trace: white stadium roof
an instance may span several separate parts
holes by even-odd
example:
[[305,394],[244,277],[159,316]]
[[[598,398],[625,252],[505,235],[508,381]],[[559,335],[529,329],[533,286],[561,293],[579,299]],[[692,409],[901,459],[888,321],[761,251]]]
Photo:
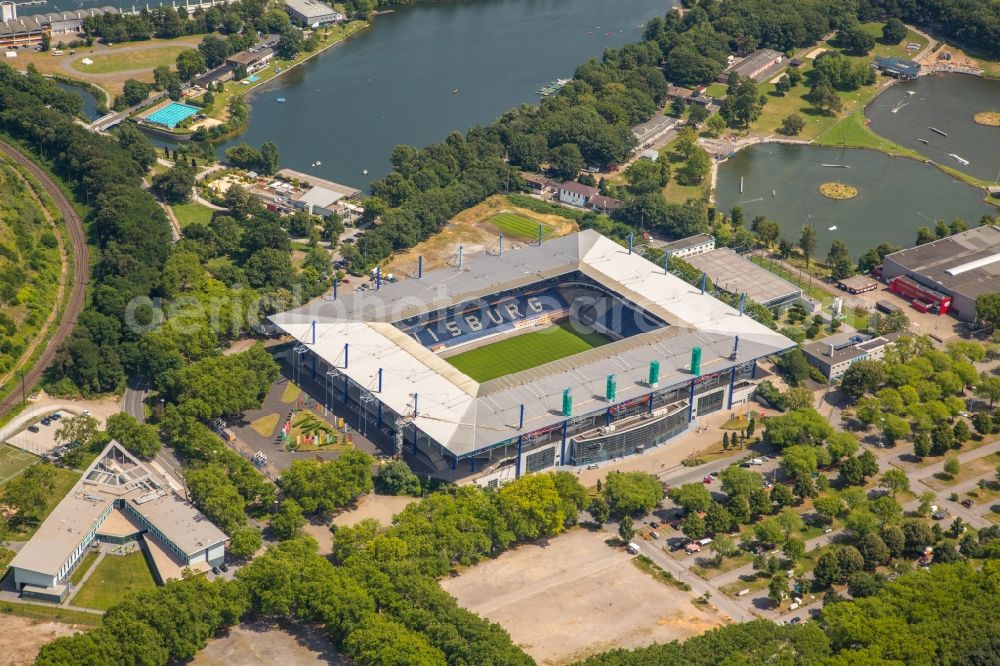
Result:
[[[565,421],[560,409],[563,389],[573,389],[575,415],[598,411],[608,406],[604,396],[606,376],[616,375],[618,403],[691,380],[689,365],[693,346],[702,348],[702,375],[709,375],[795,346],[791,340],[729,306],[598,233],[589,230],[498,255],[486,253],[466,257],[462,265],[429,272],[420,279],[408,279],[334,301],[318,300],[298,309],[270,316],[272,322],[353,382],[372,392],[386,407],[412,420],[416,427],[460,458],[525,433]],[[479,384],[391,324],[402,319],[534,283],[577,270],[667,322],[666,326],[520,372]],[[647,386],[649,363],[660,361],[659,389]],[[524,430],[518,430],[521,404],[526,410]],[[376,393],[379,369],[383,372],[382,393]],[[739,339],[737,359],[731,360],[736,335]],[[415,394],[419,396],[417,415],[413,416]],[[349,345],[347,368],[344,363],[345,344]]]

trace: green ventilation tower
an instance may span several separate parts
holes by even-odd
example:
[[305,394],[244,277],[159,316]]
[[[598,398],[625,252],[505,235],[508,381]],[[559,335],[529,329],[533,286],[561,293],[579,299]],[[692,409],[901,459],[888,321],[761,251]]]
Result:
[[692,374],[697,377],[701,375],[701,359],[702,351],[700,347],[694,347],[692,350],[690,370]]
[[563,416],[570,417],[572,414],[572,393],[570,388],[565,388],[563,392],[562,410]]
[[658,385],[659,376],[660,368],[660,364],[658,360],[652,360],[649,365],[649,380],[648,382],[651,387],[654,387]]
[[614,373],[607,376],[606,387],[606,398],[608,402],[614,402],[616,394],[616,382]]

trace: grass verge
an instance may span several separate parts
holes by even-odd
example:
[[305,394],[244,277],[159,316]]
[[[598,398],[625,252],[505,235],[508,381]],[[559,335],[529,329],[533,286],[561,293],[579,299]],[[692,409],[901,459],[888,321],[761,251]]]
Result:
[[50,606],[11,602],[0,602],[0,613],[40,620],[53,621],[74,624],[96,625],[101,622],[101,615],[65,609],[55,606]]
[[669,572],[663,569],[649,558],[644,555],[639,555],[632,559],[632,562],[635,567],[662,583],[684,591],[690,591],[691,587],[688,584],[678,580]]

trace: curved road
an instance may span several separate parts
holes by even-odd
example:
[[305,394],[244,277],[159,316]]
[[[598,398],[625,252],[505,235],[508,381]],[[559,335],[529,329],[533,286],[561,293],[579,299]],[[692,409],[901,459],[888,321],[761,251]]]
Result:
[[[64,221],[69,233],[73,256],[73,271],[71,287],[65,309],[52,337],[34,365],[23,377],[25,387],[33,386],[40,378],[43,372],[51,363],[58,347],[70,334],[84,305],[89,266],[88,251],[84,229],[81,219],[67,198],[48,174],[11,144],[0,140],[0,151],[29,172],[42,186],[55,203]],[[4,415],[20,402],[20,390],[16,389],[0,405],[0,416]]]

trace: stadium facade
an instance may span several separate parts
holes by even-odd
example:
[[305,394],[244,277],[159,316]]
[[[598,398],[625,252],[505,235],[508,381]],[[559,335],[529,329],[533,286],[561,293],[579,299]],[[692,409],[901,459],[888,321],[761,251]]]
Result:
[[[495,250],[456,260],[452,266],[340,298],[320,299],[301,308],[272,316],[271,322],[298,341],[289,351],[293,371],[312,378],[326,391],[325,400],[345,401],[360,417],[395,440],[398,452],[416,455],[438,475],[448,479],[471,478],[486,486],[557,466],[580,466],[644,451],[687,431],[698,418],[748,402],[754,392],[757,360],[795,347],[794,342],[615,242],[589,230],[512,251]],[[480,383],[447,362],[449,356],[533,331],[544,331],[555,323],[604,339],[600,346]]]

